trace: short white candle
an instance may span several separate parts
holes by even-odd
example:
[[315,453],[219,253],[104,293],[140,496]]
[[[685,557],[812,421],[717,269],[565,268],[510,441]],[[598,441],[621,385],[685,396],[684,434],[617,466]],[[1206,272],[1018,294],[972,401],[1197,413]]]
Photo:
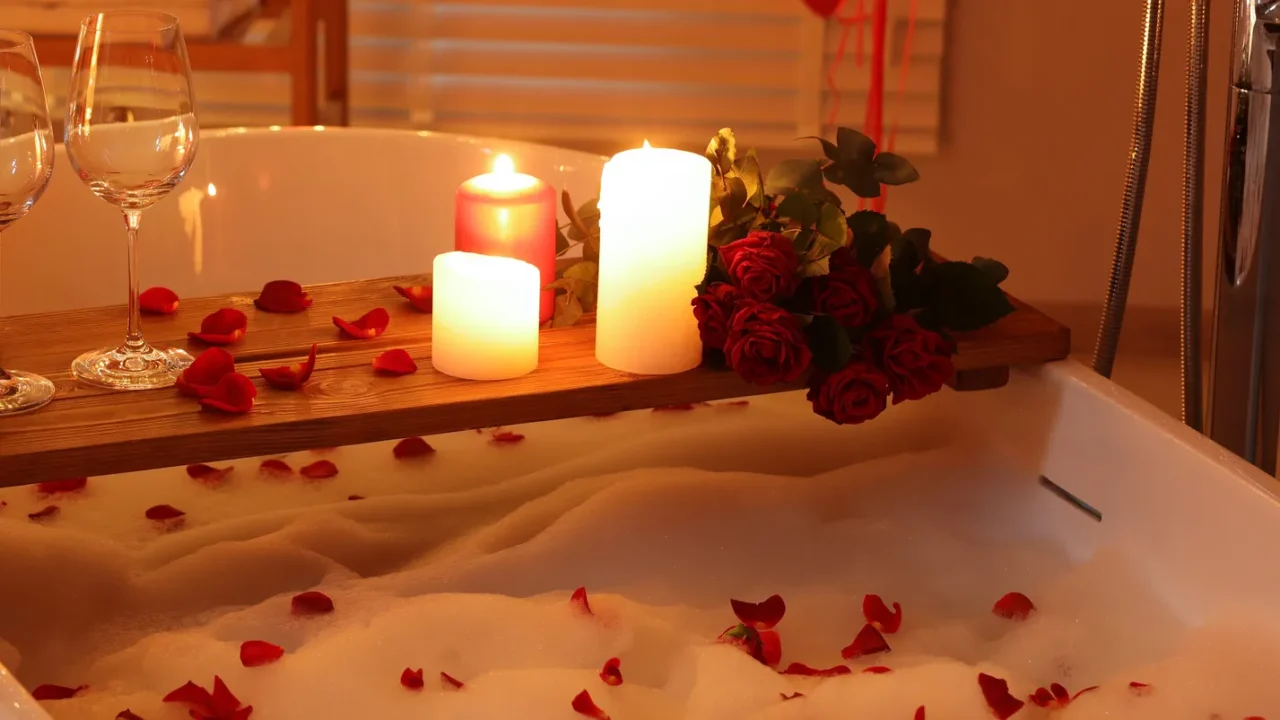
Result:
[[620,153],[607,162],[603,171],[599,201],[601,240],[598,281],[596,359],[614,369],[639,374],[670,374],[690,370],[701,362],[701,342],[691,303],[706,270],[712,165],[704,156],[679,150],[651,148],[646,141],[645,147]]
[[437,256],[433,262],[432,363],[435,369],[450,376],[474,380],[498,380],[518,377],[534,370],[538,363],[540,276],[538,268],[521,260],[462,252],[448,252]]

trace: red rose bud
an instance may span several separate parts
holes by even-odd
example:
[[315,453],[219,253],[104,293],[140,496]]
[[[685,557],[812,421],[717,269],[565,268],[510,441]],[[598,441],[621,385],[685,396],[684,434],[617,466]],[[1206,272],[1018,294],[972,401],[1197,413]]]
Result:
[[807,396],[815,413],[838,424],[858,424],[875,418],[886,409],[891,390],[889,378],[872,364],[856,359],[834,373],[817,375],[813,378]]
[[372,364],[376,373],[397,376],[412,374],[418,369],[408,352],[402,349],[390,349],[375,357]]
[[36,687],[32,692],[32,697],[38,701],[51,700],[60,700],[69,699],[88,689],[88,685],[81,685],[74,688],[64,686],[48,684],[43,684]]
[[831,316],[842,326],[848,328],[860,328],[872,322],[881,305],[877,281],[870,271],[857,265],[812,278],[808,284],[814,311]]
[[233,372],[221,378],[218,382],[210,391],[208,395],[200,398],[199,402],[202,408],[232,414],[243,414],[252,410],[257,393],[256,388],[251,380],[242,374]]
[[761,650],[759,659],[766,665],[775,669],[779,664],[782,656],[782,651],[780,634],[775,630],[758,630]]
[[217,347],[213,347],[206,350],[196,357],[192,364],[186,368],[176,380],[175,385],[179,392],[190,397],[202,398],[211,396],[217,383],[225,376],[235,372],[235,361],[233,356],[227,351]]
[[313,344],[305,361],[291,365],[269,368],[261,368],[260,373],[266,382],[273,387],[282,390],[296,390],[302,387],[310,378],[314,370],[317,354],[317,345]]
[[291,610],[294,615],[307,615],[326,614],[334,611],[334,603],[327,595],[319,591],[308,591],[295,595],[291,600]]
[[841,655],[846,659],[852,659],[878,653],[891,651],[890,647],[880,631],[870,624],[866,624],[857,635],[851,644],[842,649]]
[[809,367],[812,357],[803,328],[795,315],[779,307],[766,303],[747,301],[739,304],[731,320],[725,348],[726,359],[730,367],[742,378],[757,385],[766,386],[781,382],[793,382],[800,378]]
[[393,286],[393,289],[410,303],[416,310],[426,313],[432,313],[433,307],[433,288],[430,286]]
[[617,686],[623,684],[623,678],[620,669],[620,658],[613,657],[605,662],[599,674],[602,681],[606,684],[612,686]]
[[388,328],[390,317],[388,311],[383,308],[375,308],[354,321],[347,321],[335,316],[331,321],[347,336],[354,339],[371,339],[379,336]]
[[609,716],[592,700],[587,690],[584,690],[576,696],[575,696],[571,703],[572,709],[579,714],[583,715],[594,720],[610,720]]
[[799,261],[792,240],[779,233],[757,230],[749,233],[746,237],[719,247],[720,258],[733,283],[745,297],[760,301],[767,301],[791,295],[797,287]]
[[727,283],[712,283],[705,292],[699,295],[692,301],[693,311],[698,323],[699,332],[704,347],[723,352],[728,336],[728,326],[739,294],[736,288]]
[[447,689],[460,690],[464,688],[464,683],[445,672],[441,671],[439,674],[442,685]]
[[732,599],[730,601],[733,612],[741,623],[757,629],[770,629],[776,626],[784,616],[786,609],[785,603],[779,595],[775,594],[760,603],[753,603]]
[[160,287],[154,287],[143,291],[138,297],[140,312],[151,314],[172,314],[179,308],[179,299],[176,293],[168,288]]
[[1025,703],[1015,697],[1010,693],[1007,681],[981,672],[978,677],[978,684],[985,700],[992,713],[1000,720],[1006,720],[1024,707]]
[[188,337],[198,340],[210,345],[227,345],[237,342],[243,338],[247,327],[247,316],[241,311],[230,308],[222,308],[207,316],[202,320],[199,332],[189,332]]
[[311,299],[298,283],[285,280],[276,280],[266,283],[254,304],[259,310],[277,313],[293,313],[300,312],[310,307],[312,303]]
[[284,656],[284,648],[261,640],[252,640],[242,643],[240,649],[240,659],[243,667],[257,667],[273,663]]
[[894,602],[892,613],[879,595],[869,594],[864,597],[863,606],[863,614],[867,622],[886,634],[894,634],[900,629],[903,617],[902,609],[899,603]]
[[407,689],[414,690],[421,690],[424,686],[423,669],[420,668],[415,670],[410,668],[405,668],[400,677],[400,684]]
[[1026,620],[1035,609],[1034,603],[1025,595],[1018,592],[1009,592],[1000,598],[994,605],[992,609],[993,614],[1006,619],[1017,620]]
[[909,400],[918,400],[938,391],[955,374],[951,356],[955,351],[952,344],[936,332],[921,328],[911,316],[904,314],[893,314],[868,334],[867,342],[873,356],[890,380],[894,404]]
[[781,671],[783,674],[813,677],[834,677],[834,676],[851,674],[851,670],[848,666],[842,665],[837,665],[829,668],[821,669],[811,667],[802,663],[794,662]]
[[[726,629],[717,639],[717,642],[736,647],[759,662],[772,667],[778,663],[774,656],[780,658],[780,645],[778,645],[775,652],[766,653],[766,645],[762,637],[763,633],[745,624],[739,624]],[[772,631],[765,631],[775,636],[774,641],[779,640]]]

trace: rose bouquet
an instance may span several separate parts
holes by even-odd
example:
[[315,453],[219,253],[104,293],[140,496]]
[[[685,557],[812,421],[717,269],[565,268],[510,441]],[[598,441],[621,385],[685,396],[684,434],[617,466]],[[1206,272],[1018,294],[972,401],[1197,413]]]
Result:
[[[971,331],[993,323],[1014,310],[999,286],[1009,272],[1000,262],[985,258],[962,262],[940,260],[929,252],[930,231],[920,228],[902,229],[879,212],[862,209],[847,213],[828,183],[846,188],[861,199],[879,197],[882,186],[913,183],[920,175],[904,157],[878,150],[870,139],[857,131],[840,127],[834,142],[819,138],[825,158],[781,161],[764,177],[753,150],[738,154],[735,135],[725,128],[712,139],[705,153],[713,166],[707,273],[692,304],[704,346],[704,365],[731,369],[749,382],[765,385],[806,381],[815,413],[841,424],[860,423],[878,416],[888,404],[920,399],[940,389],[952,377],[955,346],[950,333]],[[572,324],[585,311],[593,309],[599,214],[594,201],[577,208],[564,197],[569,223],[559,240],[562,253],[581,245],[584,259],[566,269],[558,281],[556,325]]]

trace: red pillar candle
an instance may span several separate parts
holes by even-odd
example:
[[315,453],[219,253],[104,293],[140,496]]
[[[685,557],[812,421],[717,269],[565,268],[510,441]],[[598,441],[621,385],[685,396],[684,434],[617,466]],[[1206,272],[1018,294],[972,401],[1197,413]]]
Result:
[[[472,178],[461,185],[456,193],[455,226],[455,250],[486,255],[508,257],[528,262],[538,268],[542,288],[555,282],[556,234],[556,193],[548,184],[532,176],[515,172],[511,158],[500,154],[494,161],[493,172]],[[553,312],[554,290],[543,289],[540,297],[540,320],[544,322],[551,319]]]

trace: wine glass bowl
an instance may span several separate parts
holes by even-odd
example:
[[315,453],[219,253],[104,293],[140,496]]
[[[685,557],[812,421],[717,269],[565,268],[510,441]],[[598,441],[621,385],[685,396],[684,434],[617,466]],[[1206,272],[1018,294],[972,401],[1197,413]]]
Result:
[[93,14],[82,23],[71,75],[65,141],[68,157],[77,175],[97,197],[122,210],[126,226],[129,276],[128,325],[124,345],[87,352],[72,363],[73,376],[87,384],[120,389],[143,389],[169,386],[193,358],[181,349],[150,346],[142,336],[138,303],[137,243],[142,211],[168,195],[184,178],[194,160],[198,144],[198,128],[185,43],[177,19],[164,13],[145,11],[122,11]]
[[[4,230],[25,215],[43,194],[52,176],[54,157],[54,139],[47,110],[46,97],[32,38],[19,31],[0,30],[0,239]],[[0,367],[0,416],[30,411],[48,403],[55,394],[54,384],[41,376]]]

